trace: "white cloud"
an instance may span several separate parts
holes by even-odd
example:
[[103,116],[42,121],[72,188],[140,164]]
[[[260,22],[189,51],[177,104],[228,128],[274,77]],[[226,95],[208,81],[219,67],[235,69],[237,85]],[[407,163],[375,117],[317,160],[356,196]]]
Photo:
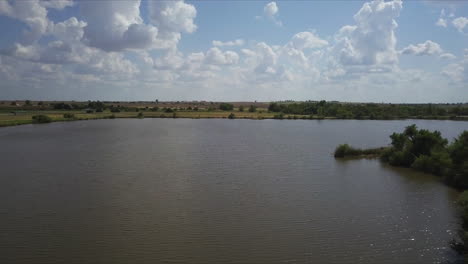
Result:
[[197,27],[194,23],[194,20],[197,14],[197,12],[194,6],[190,4],[188,4],[181,0],[174,0],[172,1],[149,1],[149,7],[150,19],[152,23],[156,25],[162,34],[170,33],[175,32],[181,32],[192,33],[196,31]]
[[[56,13],[72,5],[73,1],[61,0],[41,1],[37,0],[19,1],[0,1],[0,14],[9,16],[25,23],[29,33],[36,32],[33,41],[16,43],[0,52],[0,74],[2,93],[9,82],[16,83],[16,87],[42,87],[46,91],[57,92],[60,88],[73,94],[72,87],[82,86],[82,98],[96,94],[93,89],[103,88],[104,98],[109,99],[109,90],[115,91],[116,98],[126,93],[128,99],[135,98],[133,94],[186,99],[253,99],[275,99],[288,97],[292,99],[317,98],[345,100],[356,100],[365,95],[367,100],[378,99],[384,94],[402,100],[397,93],[412,92],[441,95],[453,88],[437,89],[448,81],[441,75],[419,69],[399,69],[398,57],[402,54],[435,56],[449,60],[442,74],[460,87],[467,83],[467,55],[461,60],[442,49],[438,43],[428,40],[422,43],[409,45],[400,51],[396,50],[396,20],[402,8],[402,2],[398,0],[390,1],[377,0],[365,3],[354,16],[354,23],[342,27],[335,35],[319,36],[314,29],[293,34],[289,40],[273,44],[250,39],[212,40],[212,46],[199,52],[182,53],[177,46],[184,33],[192,33],[196,31],[195,19],[197,12],[194,6],[181,1],[76,1],[80,14],[55,24],[47,18],[47,10],[53,8]],[[265,5],[262,18],[278,23],[279,8],[274,1]],[[148,3],[148,17],[144,19],[140,9]],[[444,15],[440,17],[446,21],[453,21]],[[463,31],[467,27],[457,22]],[[29,95],[26,88],[24,94]]]
[[456,63],[450,64],[446,66],[442,72],[442,74],[449,78],[453,83],[464,84],[466,89],[466,84],[468,84],[468,49],[464,49],[464,54],[462,59]]
[[402,8],[402,0],[397,0],[385,2],[382,0],[376,0],[364,4],[363,6],[354,17],[356,25],[342,27],[336,38],[338,42],[335,48],[339,56],[339,61],[344,65],[367,65],[390,64],[395,64],[398,60],[397,52],[395,48],[397,39],[394,31],[398,26],[395,20],[399,15]]
[[270,2],[264,6],[264,10],[263,10],[265,17],[266,17],[271,20],[276,24],[280,26],[282,26],[282,23],[277,17],[279,10],[278,6],[277,6],[276,2]]
[[464,17],[459,17],[452,20],[452,22],[453,26],[460,32],[464,32],[465,27],[468,25],[468,18]]
[[276,2],[270,2],[264,6],[264,12],[266,16],[271,17],[275,16],[278,12],[279,9],[278,8],[276,4]]
[[402,54],[406,54],[420,56],[427,55],[425,56],[436,55],[441,54],[443,51],[439,44],[434,42],[430,40],[428,40],[423,43],[422,43],[415,45],[412,44],[405,48],[401,51]]
[[213,40],[211,45],[219,47],[228,46],[243,46],[245,42],[244,41],[243,39],[237,39],[233,41],[221,42],[223,41]]
[[74,17],[72,17],[62,22],[60,22],[54,25],[52,30],[51,30],[53,35],[55,35],[58,39],[67,41],[68,42],[79,42],[82,38],[84,34],[84,32],[83,28],[87,26],[87,23],[83,21],[79,21]]
[[443,18],[439,18],[437,22],[436,23],[437,26],[446,27],[447,27],[447,20]]
[[30,44],[36,41],[46,32],[48,28],[51,23],[47,17],[47,9],[42,5],[41,1],[37,0],[31,0],[27,1],[0,1],[0,15],[8,16],[19,20],[25,23],[28,27],[30,31],[23,32],[23,39],[21,40],[22,44]]
[[106,51],[117,51],[127,49],[131,49],[148,48],[154,45],[158,32],[157,28],[151,25],[147,25],[143,24],[143,20],[140,15],[140,0],[135,1],[84,1],[80,2],[80,10],[83,17],[88,24],[84,29],[84,42],[93,47],[99,48]]
[[440,13],[440,14],[439,18],[435,24],[436,25],[442,27],[447,27],[447,19],[445,17],[445,9],[442,9]]
[[444,53],[439,56],[441,59],[447,59],[449,60],[456,59],[456,56],[450,53]]
[[315,33],[311,32],[301,32],[294,35],[290,42],[290,45],[296,49],[301,50],[307,48],[321,48],[328,45],[327,41],[322,39],[315,35]]
[[206,54],[205,61],[210,64],[219,65],[229,65],[238,63],[239,59],[239,57],[237,53],[232,51],[226,51],[224,52],[219,49],[220,48],[214,47],[210,49],[206,52]]

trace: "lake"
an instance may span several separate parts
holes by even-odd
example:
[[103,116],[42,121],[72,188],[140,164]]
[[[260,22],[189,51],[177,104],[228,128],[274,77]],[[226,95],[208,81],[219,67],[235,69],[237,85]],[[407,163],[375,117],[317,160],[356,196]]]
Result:
[[421,128],[441,130],[443,136],[452,139],[468,127],[468,122],[413,120],[393,121],[323,120],[129,119],[82,121],[0,128],[0,262],[5,263],[407,263],[455,263],[461,260],[448,246],[449,239],[455,238],[459,223],[455,202],[457,192],[441,184],[436,178],[406,169],[389,167],[376,160],[335,160],[332,154],[337,144],[348,143],[357,147],[377,147],[391,143],[388,135],[414,123]]

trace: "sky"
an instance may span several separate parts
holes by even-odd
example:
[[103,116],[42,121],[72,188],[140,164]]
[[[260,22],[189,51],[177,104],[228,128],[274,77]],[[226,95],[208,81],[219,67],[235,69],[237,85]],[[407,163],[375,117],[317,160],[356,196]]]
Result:
[[447,103],[468,102],[468,1],[383,0],[365,1],[316,1],[199,0],[195,1],[113,0],[0,0],[0,100],[113,100],[123,101],[182,100],[233,101],[332,100],[356,102],[419,103]]

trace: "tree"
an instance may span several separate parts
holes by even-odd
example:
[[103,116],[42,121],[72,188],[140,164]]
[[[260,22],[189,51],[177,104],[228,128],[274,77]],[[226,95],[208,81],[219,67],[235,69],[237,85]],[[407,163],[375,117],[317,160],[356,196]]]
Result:
[[219,109],[225,111],[232,111],[234,108],[235,107],[231,104],[227,103],[222,103],[219,105]]
[[249,112],[256,112],[256,106],[252,105],[250,105],[249,110]]
[[244,112],[244,106],[240,105],[242,106],[239,106],[239,112]]
[[280,112],[281,110],[281,108],[279,104],[277,103],[270,103],[269,108],[268,106],[268,111],[273,112]]
[[36,115],[32,116],[33,123],[48,123],[52,122],[52,120],[49,116],[45,115]]

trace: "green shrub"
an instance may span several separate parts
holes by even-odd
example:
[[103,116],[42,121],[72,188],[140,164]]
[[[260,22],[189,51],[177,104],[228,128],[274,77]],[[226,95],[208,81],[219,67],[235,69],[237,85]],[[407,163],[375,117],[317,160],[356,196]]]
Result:
[[143,112],[139,112],[137,115],[137,118],[144,118],[144,116]]
[[334,153],[334,157],[340,157],[338,158],[344,157],[348,155],[350,155],[355,152],[355,149],[354,149],[350,146],[347,144],[341,144],[336,148]]
[[48,123],[52,122],[52,118],[48,117],[50,116],[44,115],[35,115],[33,116],[32,117],[33,123]]
[[75,117],[75,115],[70,113],[67,113],[63,114],[63,117],[67,119],[74,119]]
[[219,109],[225,111],[232,111],[234,108],[235,107],[231,104],[227,103],[222,103],[219,105]]
[[227,117],[230,119],[235,119],[235,115],[233,113],[229,113],[231,114]]
[[389,164],[393,166],[399,166],[406,167],[410,167],[414,160],[414,156],[409,152],[407,151],[396,151],[392,153],[389,158]]
[[284,117],[283,113],[279,113],[281,114],[274,115],[274,117],[272,118],[276,119],[280,119],[280,120],[284,119]]
[[429,155],[422,155],[415,159],[411,166],[411,167],[424,172],[433,174],[438,175],[444,175],[449,169],[452,165],[452,162],[448,153],[444,151],[434,152]]

